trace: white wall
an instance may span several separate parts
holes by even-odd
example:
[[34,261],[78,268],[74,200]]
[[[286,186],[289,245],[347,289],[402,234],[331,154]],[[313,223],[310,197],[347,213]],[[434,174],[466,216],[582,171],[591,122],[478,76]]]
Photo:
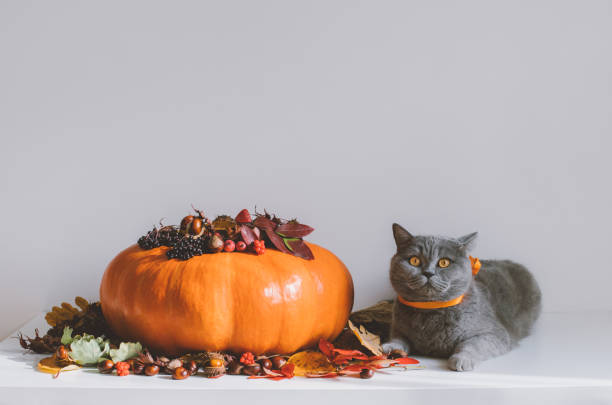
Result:
[[609,186],[612,100],[612,3],[608,1],[421,1],[315,1],[153,2],[149,1],[61,2],[1,1],[0,6],[0,242],[2,256],[0,298],[0,336],[5,336],[34,314],[77,295],[97,300],[99,282],[107,262],[163,216],[176,224],[193,203],[212,215],[257,206],[288,217],[295,216],[316,228],[310,239],[331,249],[350,267],[355,281],[357,309],[391,295],[387,277],[388,261],[394,250],[390,226],[396,220],[415,233],[440,233],[456,236],[476,230],[482,234],[477,254],[485,258],[511,258],[529,265],[543,286],[546,311],[612,309],[609,294],[612,279],[609,261],[612,193]]

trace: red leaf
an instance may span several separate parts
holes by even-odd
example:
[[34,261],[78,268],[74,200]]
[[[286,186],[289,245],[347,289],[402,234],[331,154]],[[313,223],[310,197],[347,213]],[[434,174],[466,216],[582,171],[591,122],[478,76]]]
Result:
[[291,223],[281,224],[276,228],[276,232],[284,236],[299,238],[303,238],[315,230],[310,226],[293,222],[289,222]]
[[290,248],[295,256],[300,257],[307,260],[314,260],[314,255],[310,249],[303,240],[299,239],[297,240],[287,240],[287,243]]
[[276,228],[277,224],[275,222],[268,218],[264,216],[258,215],[254,221],[253,220],[254,225],[264,230],[272,230],[272,231]]
[[275,247],[282,252],[291,254],[291,253],[287,248],[285,245],[283,240],[274,230],[270,229],[264,229],[265,232],[268,237]]
[[288,378],[293,378],[294,374],[295,365],[291,363],[286,363],[288,364],[283,365],[280,370],[281,374]]
[[396,364],[400,365],[407,364],[419,364],[419,361],[413,358],[405,357],[404,358],[400,358],[394,359],[398,362]]
[[329,359],[333,359],[334,355],[334,348],[333,344],[326,340],[322,338],[321,338],[318,345],[319,346],[319,350]]
[[350,350],[340,349],[334,348],[333,350],[335,353],[347,356],[353,356],[354,358],[358,358],[363,360],[367,360],[369,359],[367,355],[366,355],[360,351],[356,350]]
[[251,216],[248,210],[246,209],[244,209],[240,211],[235,218],[235,221],[238,223],[249,223],[252,221]]
[[255,234],[253,229],[246,225],[242,225],[240,230],[241,234],[243,240],[247,246],[251,245],[254,241],[254,240],[259,239]]

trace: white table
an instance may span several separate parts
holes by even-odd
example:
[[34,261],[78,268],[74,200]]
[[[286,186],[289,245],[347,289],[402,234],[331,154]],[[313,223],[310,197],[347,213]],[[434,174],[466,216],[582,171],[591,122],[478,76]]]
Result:
[[[345,377],[333,379],[316,379],[296,378],[281,381],[249,380],[243,376],[227,376],[210,380],[198,376],[175,382],[168,376],[161,375],[154,377],[101,375],[95,368],[63,373],[56,379],[35,370],[36,363],[43,356],[24,352],[15,338],[8,338],[0,343],[0,404],[131,404],[172,404],[185,401],[236,403],[295,404],[313,404],[320,403],[384,405],[398,402],[408,404],[441,403],[446,400],[453,404],[554,403],[612,403],[612,312],[566,314],[548,313],[543,315],[534,334],[522,342],[521,346],[509,354],[483,363],[473,372],[458,373],[447,370],[443,360],[418,357],[427,369],[398,372],[379,372],[370,380]],[[41,314],[23,327],[21,331],[31,336],[35,327],[45,332],[47,327]]]

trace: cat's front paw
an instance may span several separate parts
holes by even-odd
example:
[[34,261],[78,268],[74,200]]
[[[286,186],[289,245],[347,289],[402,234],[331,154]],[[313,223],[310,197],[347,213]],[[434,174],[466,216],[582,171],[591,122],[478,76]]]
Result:
[[458,353],[451,356],[448,360],[448,366],[451,370],[458,371],[470,371],[474,369],[476,362],[471,356],[462,353]]
[[382,351],[385,353],[390,353],[391,351],[398,350],[403,351],[407,353],[409,353],[409,347],[407,343],[399,339],[393,339],[388,342],[384,343],[382,346]]

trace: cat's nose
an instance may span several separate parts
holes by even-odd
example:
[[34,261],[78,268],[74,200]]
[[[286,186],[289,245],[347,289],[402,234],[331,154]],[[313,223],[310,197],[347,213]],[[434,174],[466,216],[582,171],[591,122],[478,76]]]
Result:
[[429,278],[433,276],[435,274],[434,270],[427,268],[423,270],[423,275],[424,275]]

